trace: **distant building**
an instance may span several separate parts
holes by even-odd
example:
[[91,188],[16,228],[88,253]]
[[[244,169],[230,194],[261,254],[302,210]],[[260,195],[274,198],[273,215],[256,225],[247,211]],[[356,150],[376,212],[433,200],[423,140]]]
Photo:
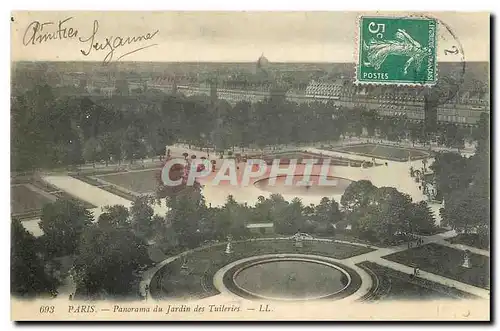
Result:
[[339,100],[343,92],[343,86],[339,84],[317,82],[313,80],[306,88],[305,96],[309,98],[321,100]]
[[251,223],[246,225],[246,227],[251,233],[258,234],[273,234],[274,232],[274,223]]
[[269,60],[262,54],[257,61],[255,69],[255,72],[256,74],[261,73],[268,73],[270,64]]
[[[373,86],[355,85],[350,77],[339,75],[320,75],[323,71],[311,65],[296,65],[292,70],[286,65],[272,63],[262,54],[254,64],[254,72],[239,72],[235,74],[220,73],[228,79],[214,79],[211,72],[204,73],[203,77],[184,74],[159,75],[146,81],[135,82],[119,80],[93,81],[88,83],[87,92],[92,93],[99,89],[100,93],[108,96],[117,95],[126,95],[127,91],[141,87],[144,92],[149,89],[161,91],[168,94],[182,94],[186,96],[205,95],[214,103],[219,99],[225,100],[231,104],[244,101],[254,103],[269,98],[280,101],[286,100],[299,103],[322,102],[332,103],[335,107],[358,108],[375,111],[381,116],[404,116],[412,121],[425,121],[426,117],[425,107],[426,89],[415,87]],[[490,113],[490,97],[487,86],[479,86],[460,91],[446,102],[438,104],[433,111],[427,113],[427,120],[431,123],[455,123],[462,126],[475,126],[483,112]],[[84,73],[72,73],[63,77],[65,84],[78,86],[82,81]],[[296,72],[300,72],[298,82]],[[312,74],[317,71],[318,75]]]
[[[490,111],[489,93],[476,93],[472,95],[468,92],[458,93],[454,98],[443,104],[438,104],[433,113],[425,110],[425,90],[416,88],[373,87],[359,86],[343,82],[332,83],[328,82],[318,82],[313,80],[306,88],[305,97],[301,101],[308,102],[321,101],[325,102],[332,101],[337,105],[347,107],[360,107],[370,110],[375,110],[380,116],[406,116],[409,120],[420,121],[426,120],[432,123],[445,122],[468,126],[475,125],[479,120],[481,113]],[[296,96],[290,95],[289,99],[300,101]]]

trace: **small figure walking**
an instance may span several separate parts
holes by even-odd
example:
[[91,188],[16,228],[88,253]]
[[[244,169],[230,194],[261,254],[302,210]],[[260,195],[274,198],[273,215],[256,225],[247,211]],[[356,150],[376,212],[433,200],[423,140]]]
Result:
[[69,296],[69,300],[72,301],[73,300],[73,296],[72,292]]

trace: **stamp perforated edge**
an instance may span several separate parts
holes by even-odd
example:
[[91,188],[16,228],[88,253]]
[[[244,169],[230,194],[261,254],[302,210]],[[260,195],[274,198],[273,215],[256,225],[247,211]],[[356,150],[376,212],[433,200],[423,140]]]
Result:
[[[438,81],[438,63],[437,56],[438,46],[437,41],[439,34],[440,25],[442,24],[440,19],[428,16],[422,13],[423,14],[410,14],[406,16],[397,16],[377,15],[373,14],[367,15],[358,15],[356,19],[354,56],[355,68],[354,85],[359,86],[384,86],[407,87],[431,87],[436,85]],[[396,18],[406,19],[410,18],[427,20],[432,19],[436,22],[436,33],[434,45],[435,47],[435,63],[434,67],[435,73],[433,82],[421,83],[398,82],[392,81],[388,82],[372,81],[362,81],[358,80],[358,69],[360,64],[359,61],[360,51],[359,53],[361,33],[360,30],[361,26],[360,22],[362,18],[381,18],[398,19]]]

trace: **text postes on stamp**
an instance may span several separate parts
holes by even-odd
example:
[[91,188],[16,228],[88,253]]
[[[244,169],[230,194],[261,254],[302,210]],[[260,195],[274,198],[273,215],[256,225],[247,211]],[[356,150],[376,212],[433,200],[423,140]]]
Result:
[[356,83],[412,85],[422,85],[427,86],[434,85],[437,80],[436,39],[437,29],[436,21],[432,18],[382,17],[367,17],[361,16],[359,21],[358,56],[357,60]]

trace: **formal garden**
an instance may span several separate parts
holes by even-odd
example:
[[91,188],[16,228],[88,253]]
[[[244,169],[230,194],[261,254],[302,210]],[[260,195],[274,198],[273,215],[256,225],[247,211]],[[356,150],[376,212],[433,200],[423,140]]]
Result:
[[11,186],[11,202],[12,214],[17,215],[34,211],[40,210],[45,204],[55,200],[55,196],[52,199],[31,189],[27,185],[23,184],[19,184]]
[[268,254],[302,254],[326,256],[338,259],[343,259],[372,251],[372,249],[361,246],[357,246],[341,243],[317,241],[305,242],[303,247],[296,247],[295,242],[285,237],[281,239],[270,238],[262,240],[252,239],[235,242],[232,245],[230,254],[226,254],[227,243],[220,243],[196,250],[180,257],[159,270],[152,279],[150,287],[152,296],[156,298],[172,298],[193,297],[201,298],[219,293],[214,287],[212,279],[219,269],[232,262],[245,258]]
[[[471,134],[477,142],[476,154],[468,158],[451,150],[430,156],[421,150],[377,145],[350,146],[342,151],[348,160],[351,153],[368,157],[404,161],[430,157],[437,201],[444,201],[439,228],[428,203],[390,186],[398,180],[398,174],[387,180],[387,186],[376,186],[368,180],[351,181],[340,197],[325,196],[316,204],[304,204],[299,197],[289,201],[277,193],[259,197],[251,203],[237,202],[230,194],[222,206],[209,205],[198,186],[183,187],[174,194],[158,194],[156,170],[95,172],[92,163],[123,163],[142,169],[144,159],[165,153],[165,146],[180,141],[200,147],[215,146],[218,154],[237,146],[241,148],[340,140],[344,137],[361,135],[366,130],[371,137],[377,136],[397,143],[408,137],[413,141],[426,141],[422,123],[414,123],[402,118],[381,118],[372,112],[323,104],[300,105],[272,100],[252,104],[243,102],[232,106],[221,100],[217,108],[224,125],[218,124],[210,102],[196,97],[172,96],[145,101],[138,99],[122,108],[111,104],[97,104],[85,97],[70,102],[47,86],[38,86],[35,90],[13,99],[13,132],[30,133],[30,139],[13,139],[12,169],[18,171],[67,167],[72,170],[58,172],[58,176],[71,176],[129,200],[131,205],[94,206],[76,200],[70,193],[35,182],[28,182],[56,198],[55,202],[44,200],[47,196],[25,186],[13,186],[15,212],[35,212],[44,235],[35,237],[13,216],[11,236],[11,293],[18,296],[57,296],[63,283],[71,279],[77,299],[148,298],[142,284],[147,283],[153,298],[207,297],[218,293],[213,281],[214,276],[221,268],[245,258],[269,254],[305,254],[339,259],[348,268],[355,268],[354,262],[372,277],[372,285],[364,299],[373,301],[407,298],[489,297],[489,254],[479,254],[443,244],[459,243],[481,248],[490,234],[489,119],[483,117]],[[440,129],[440,145],[458,149],[463,145],[466,131],[444,123]],[[248,225],[258,223],[272,224],[272,234],[251,231]],[[313,238],[298,245],[290,237],[304,233]],[[162,214],[155,214],[153,206],[160,201],[169,210]],[[72,260],[72,267],[62,269],[53,261]],[[282,159],[298,156],[304,159],[310,155],[284,153]],[[97,217],[88,209],[100,207],[103,211]],[[49,128],[43,123],[47,117],[56,119]],[[89,171],[72,171],[77,166],[90,167]],[[294,277],[289,282],[304,282],[304,278]],[[345,165],[345,159],[340,158],[334,162]],[[155,191],[157,195],[141,195]],[[426,241],[418,246],[417,239]],[[247,274],[248,281],[256,281]],[[304,274],[313,276],[308,269]]]
[[384,301],[405,300],[409,301],[414,300],[438,300],[479,299],[475,295],[464,292],[457,289],[424,279],[420,277],[415,277],[411,274],[406,273],[382,266],[370,261],[365,261],[357,265],[369,273],[372,278],[373,284],[371,291],[364,299],[367,301]]
[[61,190],[43,181],[39,176],[33,175],[27,175],[14,178],[11,182],[11,213],[12,217],[20,220],[33,219],[40,216],[43,207],[59,199],[63,199],[73,201],[83,206],[88,209],[95,208],[95,206],[85,201],[76,198],[67,192]]
[[157,177],[158,169],[150,169],[146,170],[138,170],[121,173],[99,175],[95,176],[103,181],[111,183],[124,188],[131,191],[141,194],[154,194],[158,184]]
[[447,239],[447,241],[453,244],[465,245],[485,250],[490,250],[490,237],[486,236],[476,233],[461,233],[455,237]]
[[369,143],[364,143],[362,144],[351,145],[339,147],[329,148],[329,150],[342,152],[343,153],[365,156],[373,158],[384,159],[401,162],[405,162],[409,160],[417,160],[430,157],[432,155],[427,151],[414,148],[407,148],[395,146]]
[[436,244],[428,244],[423,246],[414,248],[401,252],[385,256],[384,258],[392,261],[411,266],[415,266],[423,270],[448,278],[454,279],[461,282],[484,288],[489,288],[490,276],[490,271],[489,256],[485,256],[471,253],[468,253],[470,260],[470,265],[464,268],[464,257],[467,253],[464,251]]

